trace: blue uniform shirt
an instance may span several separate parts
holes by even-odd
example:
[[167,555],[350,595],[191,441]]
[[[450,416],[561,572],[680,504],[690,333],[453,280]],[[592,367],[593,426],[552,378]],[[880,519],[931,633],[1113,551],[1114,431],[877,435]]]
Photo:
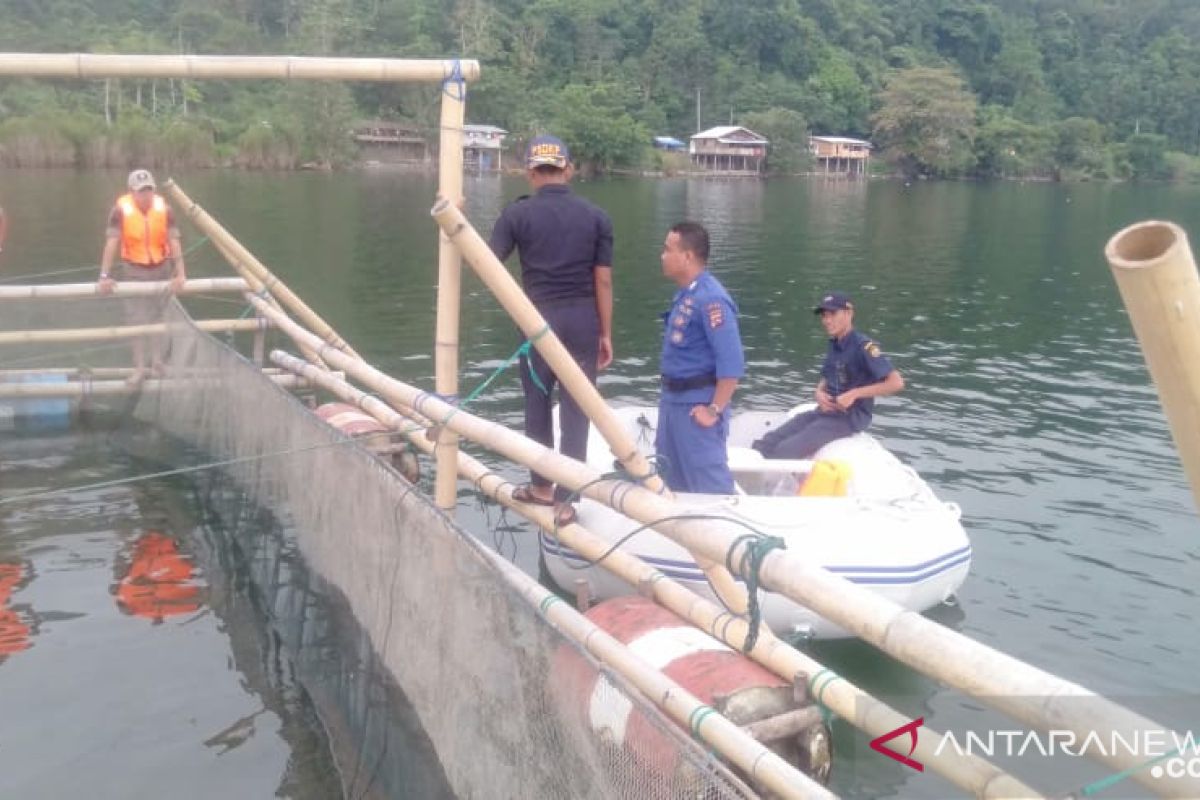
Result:
[[[848,390],[876,383],[886,378],[894,369],[889,359],[884,355],[876,342],[856,330],[853,330],[840,340],[830,339],[827,353],[821,372],[828,394],[834,397]],[[856,401],[848,411],[851,425],[855,431],[865,430],[870,424],[873,412],[874,398],[864,398]]]
[[520,198],[506,207],[495,224],[490,239],[490,247],[502,262],[515,250],[519,251],[523,288],[535,304],[579,298],[595,298],[593,269],[598,266],[611,267],[613,259],[613,230],[611,220],[605,212],[572,192],[567,184],[550,184],[541,187],[535,194]]
[[[709,271],[705,270],[690,284],[675,293],[671,310],[664,317],[665,324],[660,373],[668,378],[683,379],[709,375],[719,378],[741,378],[744,374],[744,357],[737,320],[737,308],[727,291]],[[664,400],[681,403],[706,403],[712,401],[713,385],[677,392],[664,391]]]

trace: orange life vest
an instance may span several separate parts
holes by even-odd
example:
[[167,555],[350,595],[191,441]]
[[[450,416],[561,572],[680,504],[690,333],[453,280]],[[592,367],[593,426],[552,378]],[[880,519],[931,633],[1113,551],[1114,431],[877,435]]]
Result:
[[132,194],[126,194],[116,201],[122,213],[121,248],[121,258],[127,263],[149,267],[157,266],[165,261],[169,255],[169,220],[167,204],[162,197],[155,195],[150,209],[144,214],[134,200]]

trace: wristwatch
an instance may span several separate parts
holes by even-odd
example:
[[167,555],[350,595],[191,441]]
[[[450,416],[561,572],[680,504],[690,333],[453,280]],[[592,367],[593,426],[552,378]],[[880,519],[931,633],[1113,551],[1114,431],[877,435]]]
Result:
[[707,407],[712,414],[717,417],[721,416],[723,409],[715,403],[710,403]]

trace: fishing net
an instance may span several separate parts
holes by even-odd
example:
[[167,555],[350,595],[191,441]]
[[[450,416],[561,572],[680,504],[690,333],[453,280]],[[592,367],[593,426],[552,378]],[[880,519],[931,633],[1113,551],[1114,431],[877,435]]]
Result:
[[[135,395],[94,395],[58,400],[0,397],[0,414],[12,424],[38,418],[68,425],[82,404],[96,413],[115,413],[121,424],[147,424],[185,445],[176,449],[182,462],[188,450],[220,465],[203,479],[224,481],[287,531],[286,544],[251,543],[259,514],[238,512],[241,522],[225,528],[256,554],[250,578],[268,588],[263,600],[280,621],[277,632],[302,658],[317,658],[330,647],[361,648],[357,662],[383,674],[375,689],[328,690],[339,703],[317,703],[341,768],[343,789],[349,796],[437,795],[439,786],[459,797],[719,798],[753,796],[748,788],[700,745],[548,622],[516,587],[517,578],[497,566],[494,555],[435,508],[428,496],[363,446],[335,430],[234,348],[199,329],[180,304],[162,303],[167,326],[164,382],[147,381]],[[70,344],[71,361],[52,344],[10,346],[1,362],[22,361],[22,369],[49,363],[88,367],[84,373],[7,374],[0,387],[33,380],[81,384],[94,369],[129,364],[128,344],[119,343],[89,352]],[[7,329],[119,324],[124,313],[118,300],[44,301],[5,304],[0,326]],[[437,762],[443,780],[406,788],[391,766],[416,753]],[[371,720],[382,704],[410,703],[420,736],[405,736]],[[298,614],[317,583],[344,609],[344,616]],[[303,563],[306,579],[298,583],[292,560]],[[348,626],[362,632],[357,638],[337,638]]]

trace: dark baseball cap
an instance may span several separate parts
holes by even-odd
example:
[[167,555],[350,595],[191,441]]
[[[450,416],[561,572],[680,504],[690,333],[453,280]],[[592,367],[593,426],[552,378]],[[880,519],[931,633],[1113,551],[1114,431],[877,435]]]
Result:
[[570,155],[567,146],[559,138],[549,135],[540,135],[534,137],[530,142],[527,150],[526,163],[528,168],[546,165],[564,169],[570,160]]
[[849,296],[840,292],[832,292],[823,296],[820,301],[813,309],[814,313],[819,314],[823,311],[833,311],[854,308]]

